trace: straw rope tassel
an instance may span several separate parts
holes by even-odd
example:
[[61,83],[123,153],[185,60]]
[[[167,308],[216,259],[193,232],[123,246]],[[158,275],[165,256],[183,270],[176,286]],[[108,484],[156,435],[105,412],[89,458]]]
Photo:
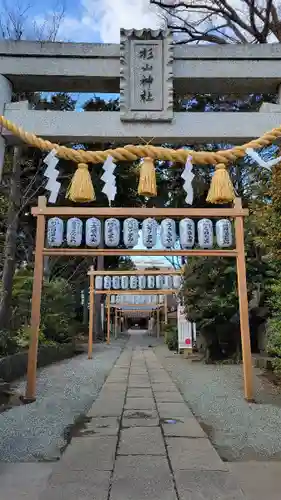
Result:
[[150,197],[157,196],[156,176],[154,162],[151,157],[145,157],[141,165],[140,171],[140,175],[138,189],[138,194],[143,196]]
[[206,201],[215,204],[221,204],[231,202],[234,200],[235,196],[234,188],[227,169],[225,164],[218,164],[215,168],[215,172],[212,178],[210,188],[207,197]]
[[67,191],[66,198],[67,198],[76,203],[84,203],[94,201],[96,198],[91,176],[88,169],[88,165],[84,163],[79,163]]

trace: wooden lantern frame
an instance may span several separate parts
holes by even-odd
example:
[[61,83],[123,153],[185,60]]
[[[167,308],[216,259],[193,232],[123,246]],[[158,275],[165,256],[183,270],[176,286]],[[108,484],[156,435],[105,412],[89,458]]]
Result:
[[[242,203],[240,198],[235,199],[233,207],[229,208],[183,208],[129,207],[125,208],[109,207],[102,208],[98,207],[67,207],[47,206],[46,197],[38,197],[38,207],[33,207],[31,212],[37,219],[33,289],[32,294],[31,323],[31,336],[28,355],[28,362],[26,392],[26,401],[34,401],[36,389],[37,356],[43,276],[43,262],[44,256],[106,256],[110,255],[119,256],[187,256],[232,257],[236,258],[237,272],[237,285],[239,302],[240,324],[244,380],[244,394],[247,401],[253,401],[253,375],[249,323],[244,238],[244,217],[248,215],[248,210],[242,208]],[[45,248],[45,239],[46,217],[95,217],[100,218],[115,217],[120,218],[135,217],[141,219],[149,217],[163,219],[167,217],[174,218],[234,218],[235,236],[236,245],[234,249],[200,249],[146,250],[99,248]]]

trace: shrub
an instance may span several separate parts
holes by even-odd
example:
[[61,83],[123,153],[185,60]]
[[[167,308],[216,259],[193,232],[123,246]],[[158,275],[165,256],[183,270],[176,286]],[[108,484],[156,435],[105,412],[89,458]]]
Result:
[[268,301],[271,311],[271,317],[267,323],[267,351],[269,355],[274,357],[272,364],[275,373],[281,374],[281,296],[280,298],[281,290],[281,279],[279,280],[275,280],[270,289],[271,291],[270,299]]
[[5,356],[16,353],[18,350],[18,345],[16,336],[12,335],[10,331],[6,330],[2,330],[0,333],[0,357]]
[[[29,326],[22,326],[24,327],[20,328],[17,334],[16,338],[18,346],[22,349],[27,349],[29,345],[30,340],[31,330]],[[41,328],[39,331],[38,344],[40,345],[56,345],[56,342],[46,339],[46,338],[42,330]]]
[[[73,337],[77,327],[75,305],[75,295],[70,284],[64,279],[57,279],[44,282],[42,291],[41,310],[41,343],[47,343],[47,341],[62,343],[70,342]],[[25,269],[16,274],[14,282],[12,302],[13,312],[13,318],[11,328],[16,334],[21,347],[27,342],[29,335],[28,330],[28,326],[30,322],[33,272]]]
[[178,350],[178,331],[176,327],[166,327],[165,330],[165,342],[169,350],[174,350],[172,351]]

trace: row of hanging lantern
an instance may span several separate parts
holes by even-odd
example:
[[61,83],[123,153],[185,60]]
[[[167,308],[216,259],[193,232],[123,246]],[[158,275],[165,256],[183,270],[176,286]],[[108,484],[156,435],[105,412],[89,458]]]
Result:
[[[49,247],[58,247],[62,245],[64,237],[64,224],[62,219],[55,217],[48,220],[47,233],[47,239]],[[102,236],[101,221],[94,217],[86,219],[85,236],[85,242],[87,246],[97,248],[102,242]],[[185,218],[179,221],[179,241],[182,248],[185,249],[192,248],[195,244],[195,224],[193,219]],[[104,231],[104,243],[108,247],[116,248],[120,243],[121,224],[119,220],[115,218],[110,218],[105,220]],[[177,240],[176,221],[167,217],[160,224],[160,239],[163,247],[168,249],[173,248]],[[67,220],[66,231],[66,239],[67,245],[77,247],[81,245],[83,234],[83,223],[81,219],[74,217]],[[197,225],[198,239],[198,243],[201,248],[212,248],[214,244],[213,224],[210,219],[200,219]],[[223,248],[232,246],[233,240],[231,222],[227,219],[222,219],[217,221],[215,226],[216,232],[216,240],[219,247]],[[123,239],[124,245],[128,248],[133,248],[138,244],[139,236],[139,224],[137,220],[133,218],[124,219],[123,228]],[[157,244],[158,224],[154,218],[146,218],[142,224],[142,241],[144,246],[149,249],[153,248]]]
[[95,281],[95,288],[98,290],[107,290],[114,289],[112,290],[124,289],[122,290],[131,289],[146,289],[144,288],[153,289],[169,289],[173,288],[175,289],[179,289],[181,285],[181,279],[180,275],[168,276],[170,275],[144,276],[137,276],[134,275],[130,276],[103,276],[96,276]]
[[123,294],[121,295],[111,295],[110,300],[111,304],[116,304],[120,305],[124,304],[133,305],[137,304],[142,305],[151,305],[155,306],[158,304],[162,304],[164,301],[164,296],[162,295],[135,295],[130,294],[130,295]]

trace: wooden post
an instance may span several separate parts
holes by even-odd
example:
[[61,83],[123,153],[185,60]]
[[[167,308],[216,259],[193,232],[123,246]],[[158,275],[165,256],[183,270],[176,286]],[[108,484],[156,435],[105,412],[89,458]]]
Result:
[[89,326],[88,347],[88,359],[92,359],[93,343],[93,335],[94,315],[94,277],[91,273],[90,278],[90,293],[89,322]]
[[166,326],[168,323],[168,315],[167,300],[167,295],[165,295],[164,298],[164,320]]
[[[253,373],[251,349],[249,319],[248,302],[245,258],[244,235],[243,216],[237,216],[235,219],[235,232],[237,255],[236,259],[237,269],[238,296],[239,298],[240,324],[243,363],[244,383],[244,394],[247,401],[253,401]],[[242,208],[241,199],[237,198],[235,201],[235,208]]]
[[157,305],[157,314],[156,312],[157,320],[157,338],[161,337],[160,336],[160,315],[159,302]]
[[115,313],[114,324],[114,328],[115,340],[117,337],[118,321],[118,310],[116,306],[115,309]]
[[36,400],[36,381],[37,365],[38,343],[39,330],[40,326],[42,285],[43,279],[43,253],[45,237],[45,215],[40,215],[40,210],[43,211],[46,206],[46,197],[38,197],[38,206],[39,212],[37,216],[36,242],[35,251],[33,285],[31,311],[31,334],[28,355],[27,380],[25,398],[26,403],[32,402]]
[[110,344],[110,294],[107,294],[106,299],[107,317],[107,341],[106,339],[107,344]]

